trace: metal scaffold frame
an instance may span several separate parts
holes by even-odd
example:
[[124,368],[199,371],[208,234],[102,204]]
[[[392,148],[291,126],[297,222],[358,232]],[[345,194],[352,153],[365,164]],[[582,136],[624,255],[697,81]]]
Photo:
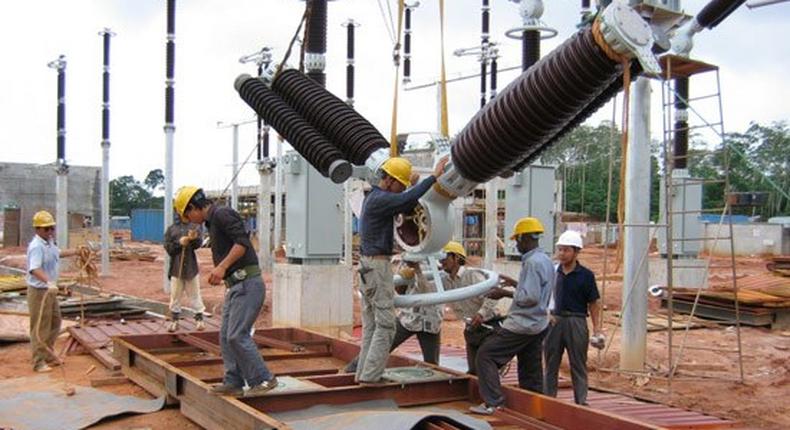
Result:
[[[663,134],[663,150],[665,174],[664,188],[665,196],[664,218],[666,222],[667,278],[666,292],[667,314],[667,338],[668,386],[671,393],[672,382],[685,351],[690,349],[707,350],[737,355],[738,367],[738,382],[744,382],[741,335],[741,324],[732,221],[732,207],[727,196],[730,191],[729,172],[730,153],[725,134],[722,106],[719,67],[681,57],[669,55],[662,58],[665,73],[662,80]],[[735,316],[734,321],[727,319],[722,322],[735,322],[736,340],[737,346],[733,349],[687,345],[688,333],[695,315],[702,291],[708,287],[711,264],[719,240],[729,240],[729,265],[715,265],[716,268],[727,268],[731,269]],[[676,156],[673,152],[671,143],[676,130],[688,130],[703,128],[713,131],[721,140],[720,149],[723,153],[725,167],[722,178],[712,180],[694,179],[688,178],[678,184],[673,178],[676,161],[680,158],[689,159],[688,155]],[[697,241],[703,243],[712,242],[704,266],[703,283],[697,290],[685,327],[679,346],[673,343],[674,297],[675,292],[673,270],[680,267],[674,254],[675,244],[679,241]],[[724,207],[712,209],[684,210],[679,211],[673,210],[671,197],[677,188],[712,183],[724,183]],[[676,215],[712,213],[721,212],[715,236],[703,236],[696,238],[675,238],[673,234],[673,219]],[[672,85],[674,77],[682,77],[689,78],[694,75],[715,73],[716,87],[715,93],[685,99]],[[673,99],[680,99],[702,124],[697,126],[686,125],[684,129],[677,129],[673,123],[676,108]],[[711,124],[690,102],[714,98],[717,103],[718,121]],[[696,374],[685,372],[688,376],[702,378],[729,379],[722,375]],[[729,236],[721,235],[725,220]],[[676,357],[673,351],[676,347],[680,349]]]

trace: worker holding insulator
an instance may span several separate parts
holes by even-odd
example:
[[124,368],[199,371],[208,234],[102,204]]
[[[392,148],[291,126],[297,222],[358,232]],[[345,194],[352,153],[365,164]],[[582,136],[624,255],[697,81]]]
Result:
[[383,382],[382,378],[396,329],[396,321],[394,307],[394,288],[390,260],[393,253],[393,234],[394,216],[411,211],[417,206],[419,199],[436,183],[436,178],[443,174],[448,158],[443,158],[437,163],[432,175],[407,190],[411,183],[412,166],[408,160],[398,157],[391,157],[382,164],[380,179],[363,201],[360,222],[360,290],[362,294],[362,321],[363,331],[362,342],[355,380],[361,384],[377,384]]
[[201,246],[200,227],[183,222],[179,219],[169,226],[165,233],[163,246],[170,257],[170,265],[168,271],[171,289],[169,309],[171,313],[171,322],[167,329],[170,333],[178,330],[181,310],[181,300],[184,295],[194,310],[195,328],[200,331],[205,330],[205,323],[202,318],[205,307],[201,297],[198,265],[195,250]]
[[39,211],[34,216],[32,222],[35,233],[27,248],[27,267],[26,282],[28,286],[27,291],[27,297],[30,319],[30,338],[32,354],[33,371],[42,373],[52,371],[50,366],[62,364],[60,360],[54,353],[53,349],[56,338],[60,334],[61,320],[60,307],[57,298],[58,291],[59,263],[60,258],[75,255],[74,251],[60,251],[55,242],[55,228],[56,222],[53,216],[47,211]]
[[[499,316],[496,308],[497,301],[483,296],[479,296],[466,300],[454,302],[448,304],[457,318],[465,322],[464,335],[468,368],[467,374],[477,375],[477,371],[475,362],[479,349],[487,339],[500,328],[503,318]],[[443,282],[445,290],[450,290],[470,286],[484,281],[485,277],[481,272],[465,269],[467,254],[462,244],[451,240],[444,248],[445,258],[440,261],[443,270],[449,275]]]
[[527,217],[517,220],[510,240],[516,240],[517,249],[521,255],[522,265],[518,281],[500,274],[504,286],[515,287],[514,292],[503,288],[493,289],[487,296],[493,299],[512,297],[513,301],[501,329],[490,337],[479,349],[476,362],[479,381],[479,391],[483,401],[480,405],[469,408],[472,413],[491,415],[505,404],[498,369],[504,366],[516,356],[518,360],[518,379],[520,388],[539,393],[543,391],[542,343],[548,328],[548,307],[554,284],[555,274],[554,266],[549,257],[539,246],[539,239],[545,230],[537,218]]
[[[239,214],[233,208],[216,206],[205,195],[202,189],[192,186],[186,186],[178,190],[174,204],[177,213],[183,221],[198,224],[205,222],[209,233],[214,267],[209,277],[209,284],[214,285],[224,284],[226,289],[222,313],[222,322],[219,336],[221,351],[225,373],[222,384],[211,388],[212,394],[250,397],[260,395],[273,389],[278,385],[277,378],[270,372],[262,358],[251,335],[251,329],[261,310],[265,299],[265,287],[255,251]],[[245,382],[249,389],[243,390]]]
[[[587,405],[587,360],[588,342],[600,350],[604,345],[604,336],[599,332],[600,298],[593,272],[579,263],[578,256],[583,247],[583,241],[579,232],[568,230],[560,236],[556,245],[559,264],[557,268],[555,285],[551,309],[550,326],[544,346],[546,359],[545,394],[556,397],[558,385],[558,375],[563,352],[567,350],[570,365],[575,404]],[[594,336],[590,339],[587,324],[588,313],[592,319]]]

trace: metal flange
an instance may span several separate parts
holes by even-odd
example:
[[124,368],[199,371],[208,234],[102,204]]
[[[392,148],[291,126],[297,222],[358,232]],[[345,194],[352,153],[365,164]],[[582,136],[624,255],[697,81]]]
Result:
[[632,8],[618,1],[609,5],[601,14],[600,29],[605,41],[611,49],[620,54],[635,57],[641,64],[646,74],[659,76],[662,70],[652,50],[655,40],[652,29],[646,21]]

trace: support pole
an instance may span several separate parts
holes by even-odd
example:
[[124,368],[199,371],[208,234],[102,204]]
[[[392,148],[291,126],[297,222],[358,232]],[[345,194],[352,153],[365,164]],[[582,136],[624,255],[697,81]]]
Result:
[[237,179],[238,175],[236,174],[238,170],[238,137],[239,139],[238,130],[239,124],[237,123],[232,125],[233,132],[232,155],[232,171],[231,200],[230,205],[232,209],[238,211],[238,183]]
[[102,139],[101,143],[102,151],[102,167],[100,192],[101,206],[101,275],[106,276],[110,275],[109,258],[110,228],[109,179],[109,161],[110,139],[110,38],[115,35],[108,27],[98,33],[103,39],[103,74],[102,121]]
[[56,185],[56,239],[60,248],[68,248],[68,165],[66,161],[65,150],[65,140],[66,136],[65,121],[65,74],[67,63],[64,55],[60,55],[56,60],[48,63],[48,67],[52,68],[57,70],[57,124],[56,153],[56,170],[57,174]]
[[[353,187],[353,179],[351,178],[344,183],[344,198],[345,202],[343,212],[344,217],[343,220],[344,236],[343,257],[344,264],[350,269],[353,265],[353,232],[352,225],[353,219],[350,200]],[[353,108],[354,100],[354,70],[355,60],[354,56],[355,46],[355,29],[359,24],[350,19],[343,24],[347,29],[347,58],[346,103]],[[410,50],[410,20],[411,8],[406,8],[406,38],[404,68],[404,82],[407,82],[408,77]]]
[[274,249],[276,250],[280,249],[282,242],[282,219],[283,209],[282,205],[283,199],[283,169],[282,148],[283,140],[282,136],[277,135],[276,154],[275,187],[274,218]]
[[485,201],[485,244],[484,267],[489,270],[493,270],[493,265],[496,260],[497,256],[498,198],[498,178],[494,178],[485,185],[486,196]]
[[[166,81],[165,104],[165,123],[164,127],[165,137],[165,187],[163,203],[164,221],[163,225],[165,231],[173,221],[173,158],[175,126],[174,121],[174,73],[175,51],[175,0],[167,0],[167,31],[166,54]],[[163,276],[163,284],[165,293],[170,293],[170,284],[168,278],[168,268],[170,264],[169,255],[165,254]]]
[[259,252],[258,257],[260,267],[266,272],[270,272],[272,268],[271,237],[271,177],[272,169],[268,158],[269,136],[270,127],[265,124],[260,143],[265,150],[265,157],[259,160],[258,167],[260,181],[257,199],[258,203],[257,218]]
[[[622,296],[622,333],[620,363],[620,369],[628,371],[643,371],[646,355],[646,334],[648,294],[648,265],[649,229],[640,227],[625,227],[624,232],[624,274]],[[651,87],[649,78],[640,77],[634,83],[631,95],[631,123],[627,155],[625,194],[625,225],[647,225],[649,221],[650,205],[650,108]]]

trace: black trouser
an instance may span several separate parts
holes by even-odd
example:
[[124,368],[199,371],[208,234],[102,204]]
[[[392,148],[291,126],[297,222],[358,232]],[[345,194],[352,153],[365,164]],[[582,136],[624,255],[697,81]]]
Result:
[[587,369],[586,367],[589,337],[586,317],[572,316],[556,316],[556,323],[550,327],[544,345],[546,360],[546,369],[545,384],[546,394],[556,397],[558,384],[558,375],[564,350],[567,350],[571,373],[575,404],[586,404],[588,387]]
[[477,375],[476,360],[479,349],[486,340],[493,334],[500,329],[503,318],[494,318],[484,323],[495,328],[491,329],[481,326],[473,327],[467,324],[464,331],[464,335],[468,368],[467,374]]
[[[438,364],[440,353],[440,333],[430,333],[422,331],[418,332],[412,332],[407,329],[397,320],[395,335],[390,349],[390,353],[412,336],[416,334],[423,356],[423,361],[433,364]],[[345,368],[345,372],[355,372],[358,364],[359,356],[357,356]]]
[[513,333],[503,328],[488,338],[480,348],[477,354],[476,365],[478,373],[480,394],[485,403],[490,406],[501,406],[505,401],[502,391],[498,369],[506,364],[516,355],[518,362],[518,379],[520,388],[539,393],[543,392],[542,342],[547,330],[534,335]]

